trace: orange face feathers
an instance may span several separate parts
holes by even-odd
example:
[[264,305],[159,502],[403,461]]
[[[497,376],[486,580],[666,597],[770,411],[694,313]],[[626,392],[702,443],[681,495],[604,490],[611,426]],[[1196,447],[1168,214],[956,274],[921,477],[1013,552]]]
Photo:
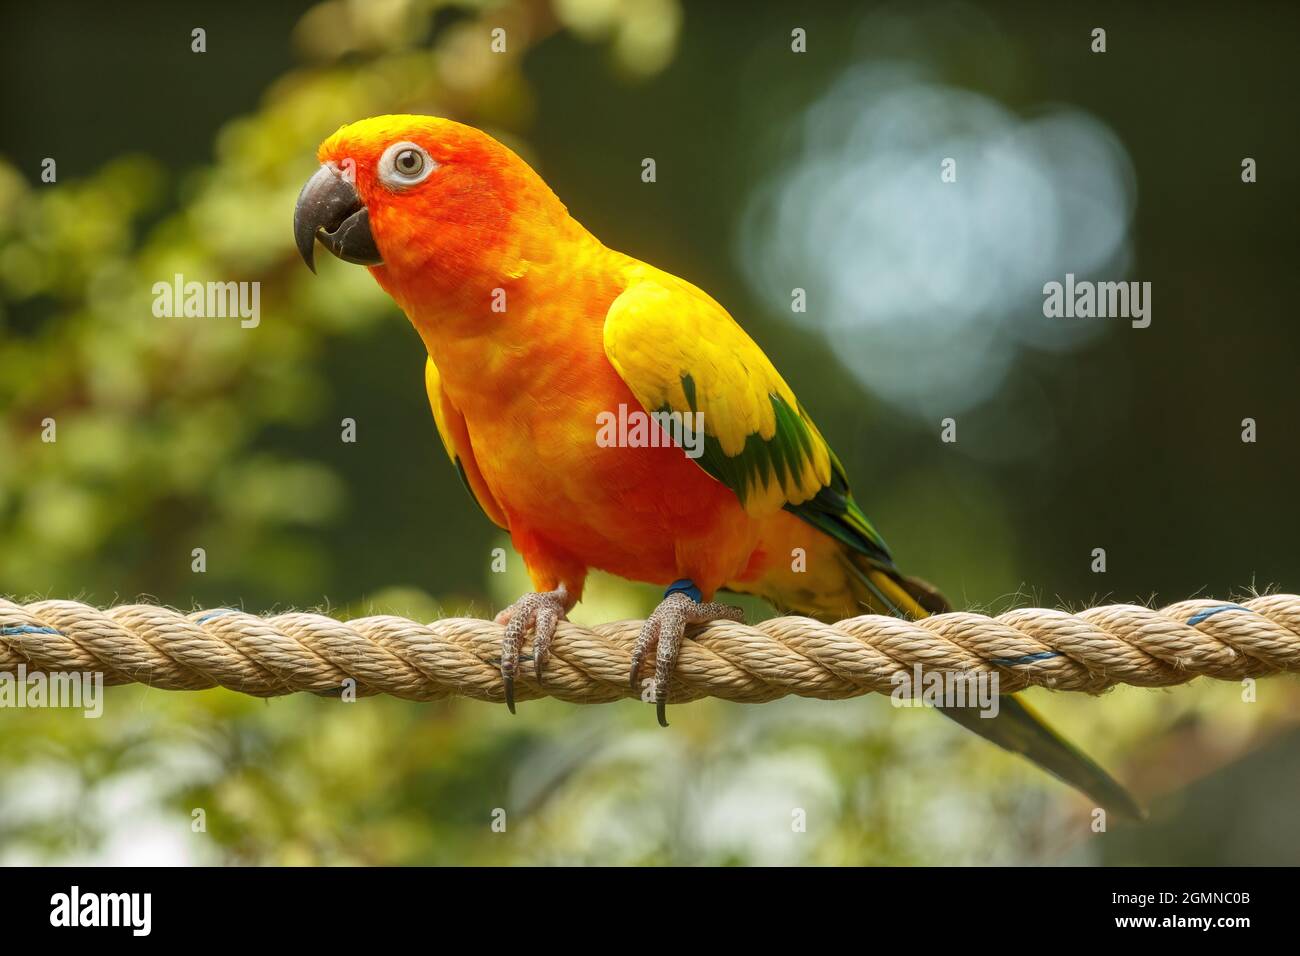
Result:
[[413,115],[390,115],[370,118],[342,127],[322,143],[317,158],[351,179],[369,215],[369,227],[385,265],[376,268],[376,276],[385,284],[399,287],[440,277],[452,283],[508,268],[538,226],[552,227],[565,210],[538,175],[512,151],[481,131],[447,119]]

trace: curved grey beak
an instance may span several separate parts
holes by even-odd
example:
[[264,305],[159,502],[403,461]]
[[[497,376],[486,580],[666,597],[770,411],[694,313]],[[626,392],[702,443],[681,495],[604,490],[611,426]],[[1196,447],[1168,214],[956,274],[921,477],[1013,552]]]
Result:
[[370,228],[368,213],[352,183],[345,179],[331,163],[322,166],[305,184],[297,200],[294,215],[294,233],[297,247],[305,263],[315,273],[314,244],[317,239],[335,256],[348,262],[370,266],[380,265],[383,261],[377,249]]

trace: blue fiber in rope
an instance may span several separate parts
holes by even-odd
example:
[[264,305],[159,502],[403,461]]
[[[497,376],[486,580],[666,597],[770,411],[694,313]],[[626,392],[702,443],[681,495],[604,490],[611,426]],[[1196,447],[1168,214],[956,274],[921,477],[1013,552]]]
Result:
[[1251,609],[1234,604],[1226,604],[1203,610],[1191,617],[1187,622],[1190,625],[1194,626],[1214,615],[1227,610],[1239,610],[1248,611]]

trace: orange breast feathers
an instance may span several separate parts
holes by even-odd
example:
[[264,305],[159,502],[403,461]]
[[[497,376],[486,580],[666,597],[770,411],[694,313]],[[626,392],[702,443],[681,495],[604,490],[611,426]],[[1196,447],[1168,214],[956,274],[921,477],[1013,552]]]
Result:
[[646,412],[605,356],[601,335],[604,316],[620,282],[614,278],[605,289],[591,281],[593,263],[588,260],[584,282],[571,283],[565,296],[534,297],[529,280],[518,279],[507,292],[507,312],[499,334],[469,337],[443,336],[434,328],[424,334],[449,400],[464,417],[478,469],[508,520],[513,542],[525,559],[538,589],[551,589],[563,580],[572,590],[580,589],[587,566],[658,585],[689,576],[708,594],[745,568],[757,537],[756,525],[741,508],[734,492],[709,475],[679,447],[665,446],[663,434],[625,426]]

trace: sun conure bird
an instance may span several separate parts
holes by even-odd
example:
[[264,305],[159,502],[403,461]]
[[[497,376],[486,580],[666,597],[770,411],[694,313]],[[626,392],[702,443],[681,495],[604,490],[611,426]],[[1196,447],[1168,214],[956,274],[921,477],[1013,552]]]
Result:
[[[949,608],[935,589],[898,571],[882,538],[851,496],[843,466],[772,362],[720,304],[689,282],[607,247],[578,223],[539,175],[515,153],[482,131],[443,118],[392,114],[344,125],[319,147],[320,167],[299,194],[294,225],[298,249],[313,270],[315,241],[343,260],[364,265],[406,314],[427,347],[426,386],[439,434],[455,467],[486,515],[510,534],[536,588],[497,616],[506,627],[500,666],[510,709],[523,638],[532,629],[532,663],[540,683],[556,625],[580,598],[589,568],[667,587],[662,602],[646,621],[635,646],[631,676],[634,687],[644,657],[654,654],[654,692],[661,724],[669,680],[687,624],[741,617],[740,610],[711,601],[719,589],[759,595],[783,610],[832,621],[869,611],[918,618]],[[1049,729],[1016,697],[1006,697],[993,720],[965,708],[944,711],[964,725],[1012,751],[1019,752],[1114,810],[1137,816],[1135,802],[1100,767]],[[625,412],[674,414],[704,427],[692,458],[684,441],[628,442],[621,447],[598,441],[599,422]],[[806,557],[802,567],[790,558],[797,547]]]

